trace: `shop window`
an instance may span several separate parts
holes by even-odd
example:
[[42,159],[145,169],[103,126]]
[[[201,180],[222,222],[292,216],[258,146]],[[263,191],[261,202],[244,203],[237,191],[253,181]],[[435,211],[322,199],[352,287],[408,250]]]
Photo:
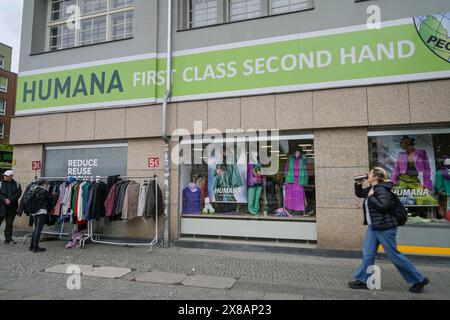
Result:
[[420,132],[396,132],[379,135],[375,133],[369,137],[370,167],[379,166],[386,169],[394,185],[394,191],[408,210],[409,214],[408,223],[417,225],[428,224],[450,226],[450,130],[438,130],[432,133]]
[[[236,142],[214,143],[199,143],[193,144],[189,141],[180,144],[182,150],[181,154],[184,162],[180,164],[180,210],[183,217],[227,218],[300,220],[315,221],[316,211],[314,165],[314,145],[312,136],[281,137],[275,143],[262,140],[247,140]],[[190,153],[187,158],[185,152]]]
[[0,124],[0,139],[3,139],[4,137],[4,126],[5,126],[4,124]]

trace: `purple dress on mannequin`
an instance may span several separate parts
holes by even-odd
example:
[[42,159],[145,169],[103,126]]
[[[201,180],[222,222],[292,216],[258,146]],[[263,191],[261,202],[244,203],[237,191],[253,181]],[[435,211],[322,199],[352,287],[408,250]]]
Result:
[[[285,208],[289,210],[298,211],[305,211],[305,197],[304,186],[299,185],[300,167],[300,161],[301,157],[295,157],[294,166],[294,183],[286,183],[285,194]],[[286,176],[289,169],[289,159],[285,166],[285,170]]]

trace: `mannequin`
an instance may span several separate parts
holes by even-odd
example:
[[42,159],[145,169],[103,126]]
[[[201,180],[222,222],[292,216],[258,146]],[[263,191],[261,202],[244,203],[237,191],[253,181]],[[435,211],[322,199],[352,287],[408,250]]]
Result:
[[261,165],[258,159],[258,152],[251,152],[249,162],[247,166],[247,175],[248,197],[248,210],[251,214],[256,216],[259,215],[261,197],[263,182],[263,177],[261,173]]
[[288,160],[285,166],[285,174],[286,178],[285,183],[285,208],[289,210],[296,211],[305,211],[305,195],[304,186],[308,185],[307,166],[307,161],[306,157],[301,155],[301,153],[298,149],[296,152],[289,156]]
[[183,191],[183,206],[182,213],[184,214],[188,214],[199,213],[202,211],[201,208],[201,193],[196,184],[194,183],[189,183],[189,184]]
[[440,211],[443,216],[446,220],[450,221],[450,158],[447,158],[444,163],[440,170],[436,174],[436,185],[437,191],[441,197],[441,206]]

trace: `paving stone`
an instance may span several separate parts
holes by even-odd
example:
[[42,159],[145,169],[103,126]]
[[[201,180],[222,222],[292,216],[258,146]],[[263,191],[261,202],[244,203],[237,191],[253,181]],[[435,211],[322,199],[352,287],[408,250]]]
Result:
[[94,277],[107,278],[116,279],[121,278],[126,275],[132,272],[132,270],[128,268],[106,267],[97,267],[82,273],[85,276],[90,276]]
[[207,276],[203,275],[193,275],[195,276],[190,276],[182,282],[183,285],[188,286],[201,287],[206,288],[225,289],[231,289],[236,282],[236,279],[228,277]]
[[11,291],[7,290],[0,289],[0,295],[2,295],[10,292]]
[[45,272],[50,273],[69,274],[68,269],[68,268],[72,266],[76,266],[80,268],[82,274],[93,269],[93,266],[91,265],[87,265],[67,264],[60,264],[62,265],[58,265],[45,269]]
[[185,274],[178,273],[156,272],[150,272],[139,276],[134,279],[138,282],[140,282],[159,283],[173,285],[178,284],[184,281],[188,276]]

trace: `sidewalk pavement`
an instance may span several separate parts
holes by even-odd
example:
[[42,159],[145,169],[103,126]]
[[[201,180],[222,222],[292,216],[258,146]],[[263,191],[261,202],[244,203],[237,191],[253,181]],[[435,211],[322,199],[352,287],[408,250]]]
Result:
[[[354,300],[367,299],[375,300],[384,299],[450,299],[450,263],[422,263],[416,265],[430,279],[431,283],[420,296],[408,292],[409,285],[405,283],[393,265],[384,260],[377,263],[381,268],[381,290],[353,290],[346,287],[353,271],[359,266],[360,260],[345,258],[328,258],[304,255],[185,248],[175,247],[167,248],[155,247],[152,252],[148,252],[148,248],[136,248],[106,245],[90,244],[84,249],[64,250],[65,242],[59,241],[42,242],[41,245],[48,250],[43,253],[33,253],[28,250],[28,244],[5,245],[2,240],[0,246],[0,300],[23,299],[37,299],[41,300],[56,299],[84,300],[149,299],[212,300],[265,300],[350,299]],[[66,284],[70,275],[46,272],[45,269],[62,264],[89,265],[95,267],[107,267],[130,268],[126,275],[116,279],[100,277],[102,273],[109,272],[101,268],[88,272],[91,276],[81,275],[81,290],[68,290]],[[175,279],[172,284],[140,282],[141,279],[159,277],[161,272],[173,274],[164,277]],[[225,283],[222,289],[207,287],[211,284]],[[159,272],[147,275],[148,272]],[[202,276],[221,277],[212,278]]]

